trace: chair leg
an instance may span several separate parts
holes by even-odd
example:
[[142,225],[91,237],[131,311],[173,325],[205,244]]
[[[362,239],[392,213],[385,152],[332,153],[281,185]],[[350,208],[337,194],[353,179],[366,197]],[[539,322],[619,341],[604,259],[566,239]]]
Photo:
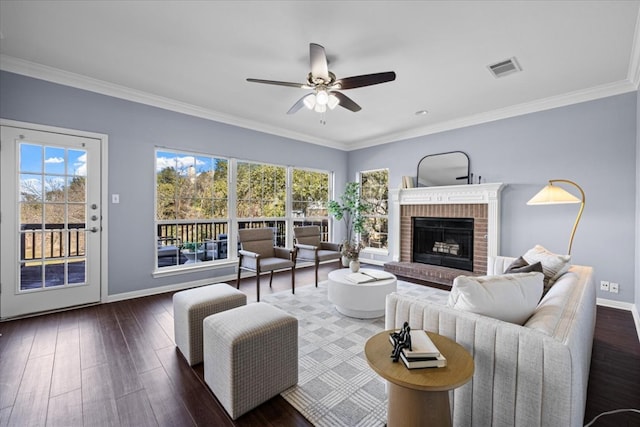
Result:
[[291,270],[291,276],[292,290],[292,294],[295,294],[295,265],[294,266]]
[[274,272],[273,269],[270,273],[270,279],[269,286],[271,289],[272,285],[272,281]]
[[256,272],[256,283],[257,289],[256,287],[257,302],[261,301],[260,300],[260,272],[259,267],[258,270]]
[[237,289],[239,289],[241,274],[241,269],[239,264],[238,266],[238,270],[236,284]]
[[319,265],[319,261],[316,257],[315,264],[315,286],[317,289],[318,285],[318,273]]

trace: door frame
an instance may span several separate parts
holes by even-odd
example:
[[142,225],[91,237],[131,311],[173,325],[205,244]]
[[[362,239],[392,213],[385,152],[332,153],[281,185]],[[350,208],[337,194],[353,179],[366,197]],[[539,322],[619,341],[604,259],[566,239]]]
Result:
[[100,248],[100,286],[100,303],[104,303],[108,301],[108,230],[109,223],[108,218],[109,205],[108,180],[108,135],[52,126],[5,119],[0,119],[0,125],[38,131],[90,138],[98,140],[100,145],[100,196],[102,211],[102,228]]

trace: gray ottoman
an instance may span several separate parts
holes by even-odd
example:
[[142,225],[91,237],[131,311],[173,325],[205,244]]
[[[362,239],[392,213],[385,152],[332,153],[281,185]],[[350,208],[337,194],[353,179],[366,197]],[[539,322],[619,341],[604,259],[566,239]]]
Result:
[[235,419],[297,383],[298,379],[298,320],[284,311],[265,303],[255,303],[209,316],[204,321],[204,375],[206,383],[231,417]]
[[202,343],[203,338],[202,329],[204,318],[212,314],[245,305],[247,300],[246,295],[226,283],[219,283],[178,292],[173,295],[174,321],[174,331],[175,343],[189,364],[192,366],[203,361]]

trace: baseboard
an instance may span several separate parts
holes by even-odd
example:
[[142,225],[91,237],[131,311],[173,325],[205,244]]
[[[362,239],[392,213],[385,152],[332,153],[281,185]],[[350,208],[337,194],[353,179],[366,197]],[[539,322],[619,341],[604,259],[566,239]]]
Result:
[[225,282],[235,282],[236,278],[235,274],[232,275],[220,276],[213,278],[203,279],[195,281],[179,283],[155,288],[151,288],[138,291],[128,292],[113,295],[109,295],[107,301],[108,303],[136,298],[149,296],[191,288],[211,284]]
[[597,305],[618,309],[630,311],[633,317],[637,335],[640,343],[640,316],[638,312],[638,308],[635,304],[613,300],[605,299],[601,298],[597,298]]
[[[230,282],[234,285],[237,277],[235,273],[230,275],[218,276],[211,278],[188,282],[179,283],[155,288],[146,289],[138,291],[128,292],[113,295],[109,295],[105,302],[108,303],[130,299],[155,295],[168,292],[172,292],[216,283]],[[299,268],[311,267],[315,264],[308,262],[310,263],[301,262],[296,266],[296,270]],[[255,276],[255,273],[244,271],[241,274],[241,278],[243,278]],[[334,263],[337,261],[329,261]]]

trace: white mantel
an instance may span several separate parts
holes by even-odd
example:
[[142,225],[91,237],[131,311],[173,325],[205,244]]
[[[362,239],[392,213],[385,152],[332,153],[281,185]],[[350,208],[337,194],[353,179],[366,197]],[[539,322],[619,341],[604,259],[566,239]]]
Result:
[[391,212],[392,221],[391,230],[393,249],[392,257],[393,261],[399,261],[400,257],[400,205],[446,204],[488,204],[487,256],[497,256],[499,251],[500,199],[500,194],[505,185],[501,183],[489,183],[487,184],[477,184],[431,187],[423,187],[404,189],[390,190]]

